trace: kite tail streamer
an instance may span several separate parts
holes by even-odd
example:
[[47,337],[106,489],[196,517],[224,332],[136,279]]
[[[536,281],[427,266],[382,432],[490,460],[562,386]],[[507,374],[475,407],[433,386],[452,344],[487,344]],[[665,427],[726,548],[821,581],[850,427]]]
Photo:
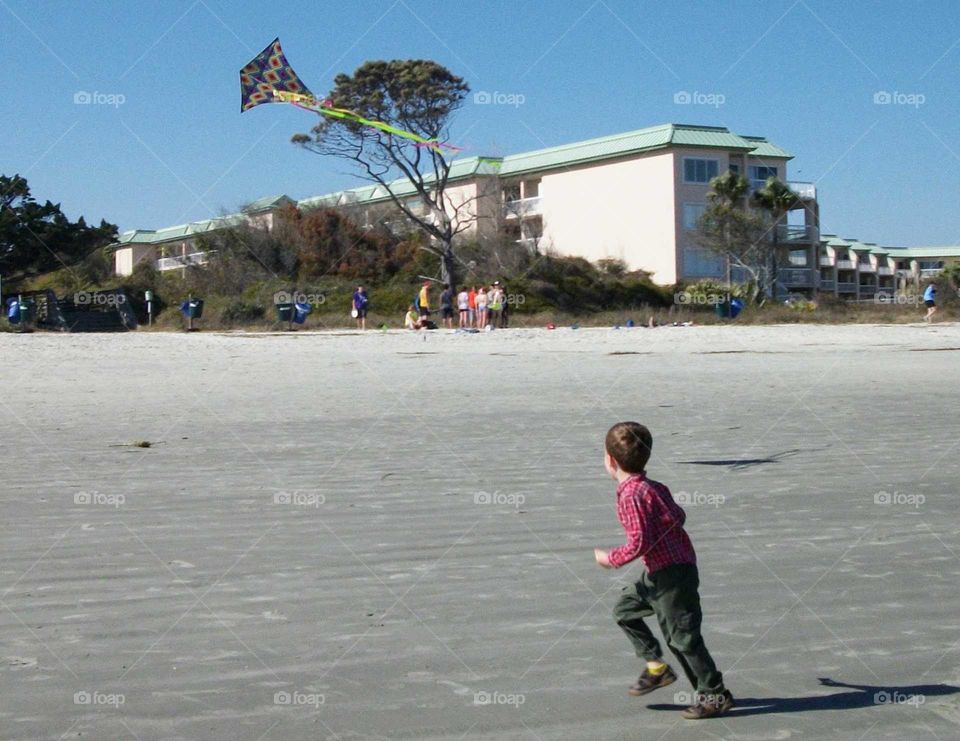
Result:
[[416,146],[430,148],[439,151],[443,148],[458,152],[461,148],[424,137],[379,121],[367,119],[352,111],[334,107],[331,100],[318,101],[286,61],[278,37],[240,71],[241,93],[241,110],[245,111],[263,103],[285,102],[300,108],[342,120],[349,121],[414,141]]

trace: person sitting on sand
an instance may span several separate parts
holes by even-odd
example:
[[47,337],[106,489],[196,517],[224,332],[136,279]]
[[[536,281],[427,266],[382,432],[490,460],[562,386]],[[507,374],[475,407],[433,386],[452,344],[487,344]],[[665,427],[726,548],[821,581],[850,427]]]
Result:
[[418,314],[416,307],[411,303],[405,317],[404,326],[406,329],[417,330],[421,329],[423,325],[421,318]]

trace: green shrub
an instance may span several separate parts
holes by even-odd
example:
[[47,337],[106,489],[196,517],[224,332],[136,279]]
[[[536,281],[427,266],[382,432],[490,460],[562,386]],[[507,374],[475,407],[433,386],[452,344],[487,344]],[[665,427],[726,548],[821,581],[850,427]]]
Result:
[[221,321],[226,324],[242,324],[262,320],[265,316],[265,307],[259,304],[251,303],[241,300],[234,300],[226,305],[221,313]]

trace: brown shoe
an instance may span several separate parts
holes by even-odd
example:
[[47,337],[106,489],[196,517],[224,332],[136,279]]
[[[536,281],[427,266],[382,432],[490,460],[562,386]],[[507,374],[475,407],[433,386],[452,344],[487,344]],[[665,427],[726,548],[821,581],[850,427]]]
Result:
[[697,704],[685,709],[682,713],[683,719],[694,720],[705,719],[722,715],[735,706],[734,700],[729,690],[724,690],[720,693],[710,694],[697,693]]
[[642,696],[658,688],[670,685],[678,678],[669,665],[659,674],[653,675],[646,667],[635,684],[628,689],[628,694],[634,696]]

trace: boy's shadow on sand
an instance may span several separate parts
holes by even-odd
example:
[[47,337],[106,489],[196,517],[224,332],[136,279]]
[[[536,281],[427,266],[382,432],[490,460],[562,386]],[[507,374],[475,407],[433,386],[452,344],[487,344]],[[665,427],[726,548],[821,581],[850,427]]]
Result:
[[[960,687],[942,684],[934,684],[903,686],[879,686],[848,684],[825,678],[818,678],[821,684],[828,687],[841,687],[855,690],[838,694],[797,697],[769,697],[765,698],[735,697],[735,706],[724,717],[744,717],[752,715],[805,712],[828,710],[849,710],[883,705],[902,704],[921,704],[929,697],[950,695],[960,692]],[[677,710],[680,706],[669,704],[652,704],[647,707],[654,710]]]

